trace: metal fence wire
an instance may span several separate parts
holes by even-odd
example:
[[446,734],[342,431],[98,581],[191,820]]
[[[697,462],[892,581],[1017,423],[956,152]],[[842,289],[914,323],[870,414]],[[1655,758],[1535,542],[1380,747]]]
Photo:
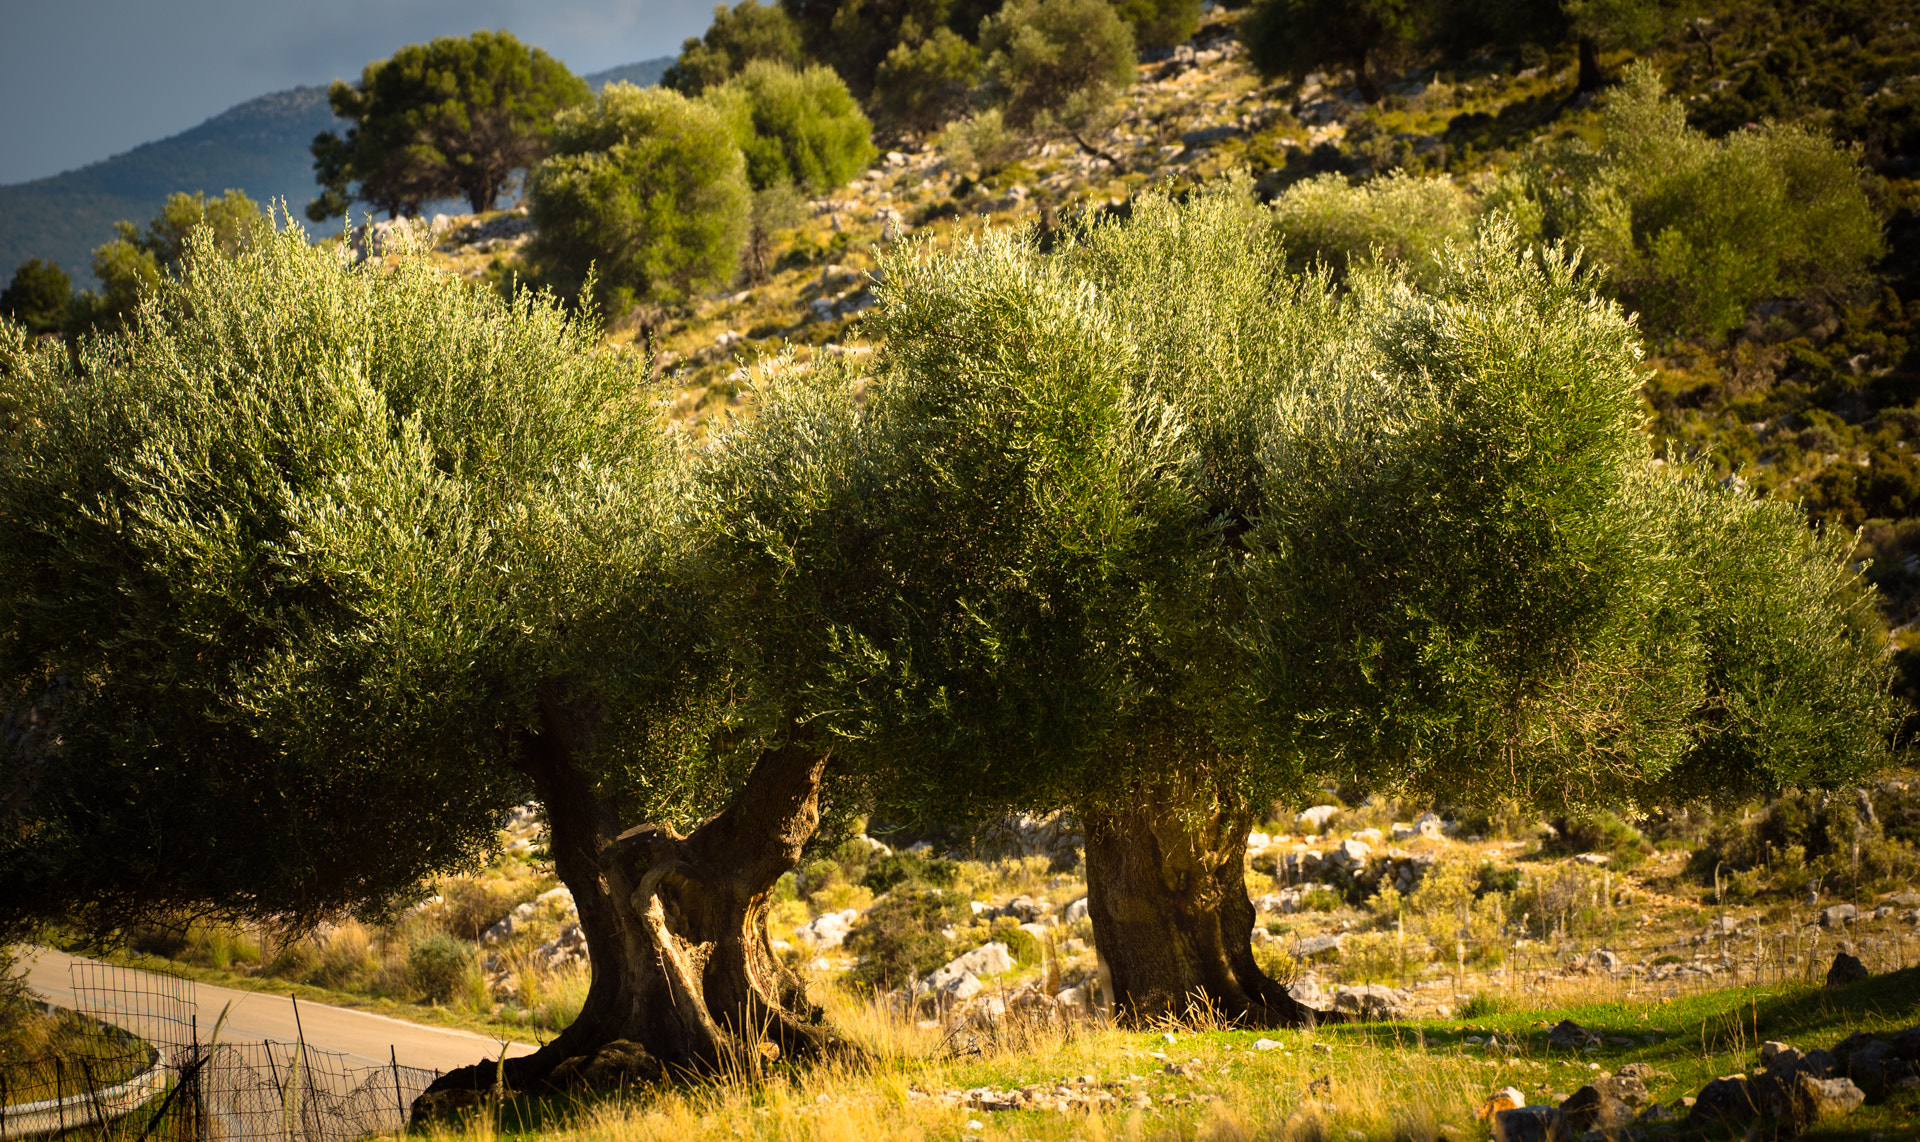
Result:
[[212,1026],[201,1026],[192,981],[100,963],[76,962],[71,970],[78,1013],[106,1026],[103,1042],[118,1046],[43,1060],[0,1073],[0,1142],[29,1138],[100,1139],[105,1142],[342,1142],[404,1131],[412,1104],[439,1072],[397,1065],[368,1065],[352,1056],[303,1043],[217,1041]]

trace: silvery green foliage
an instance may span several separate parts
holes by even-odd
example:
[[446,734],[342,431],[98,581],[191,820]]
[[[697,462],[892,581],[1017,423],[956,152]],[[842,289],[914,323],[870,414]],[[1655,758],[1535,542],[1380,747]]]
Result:
[[603,775],[644,800],[685,801],[684,772],[639,763],[703,706],[688,699],[689,635],[672,605],[679,464],[639,387],[640,363],[543,300],[507,304],[408,256],[396,268],[348,267],[290,226],[227,258],[198,233],[182,270],[145,302],[133,329],[84,344],[77,364],[5,353],[8,419],[0,467],[0,651],[8,703],[34,702],[56,680],[66,696],[48,707],[57,743],[0,847],[0,913],[77,906],[102,925],[185,906],[305,919],[409,889],[423,873],[469,862],[493,843],[497,815],[524,795],[513,751],[557,683],[600,694],[613,717]]
[[[1144,778],[1200,775],[1257,799],[1335,778],[1466,795],[1514,794],[1553,803],[1854,775],[1884,759],[1884,671],[1836,541],[1807,537],[1793,509],[1752,505],[1679,465],[1655,470],[1640,423],[1637,332],[1616,306],[1595,297],[1564,254],[1527,250],[1504,219],[1439,258],[1432,290],[1363,266],[1336,291],[1326,277],[1291,277],[1268,216],[1231,180],[1177,202],[1163,193],[1137,198],[1129,221],[1093,224],[1053,256],[1008,233],[989,233],[942,252],[913,248],[886,262],[875,329],[886,346],[867,376],[842,366],[770,384],[758,420],[721,437],[702,492],[716,565],[730,568],[728,631],[749,632],[754,677],[832,732],[842,765],[899,807],[949,815],[1122,798]],[[1740,563],[1697,536],[1738,533],[1766,551]]]
[[1339,274],[1350,266],[1385,259],[1400,263],[1411,278],[1423,285],[1433,284],[1445,243],[1468,237],[1474,212],[1467,194],[1445,177],[1419,177],[1398,171],[1353,186],[1343,175],[1329,173],[1291,185],[1273,202],[1273,213],[1292,266],[1298,270],[1320,261]]
[[1753,504],[1686,465],[1655,471],[1638,421],[1638,337],[1616,306],[1595,298],[1560,251],[1527,251],[1498,219],[1470,246],[1453,247],[1432,293],[1380,282],[1364,288],[1357,328],[1372,346],[1374,365],[1347,387],[1306,389],[1281,410],[1264,458],[1267,498],[1249,566],[1249,679],[1269,748],[1315,757],[1367,782],[1465,796],[1491,789],[1564,805],[1636,796],[1770,788],[1800,780],[1845,781],[1884,763],[1889,722],[1883,663],[1862,588],[1842,560],[1850,542],[1809,534],[1797,508]]

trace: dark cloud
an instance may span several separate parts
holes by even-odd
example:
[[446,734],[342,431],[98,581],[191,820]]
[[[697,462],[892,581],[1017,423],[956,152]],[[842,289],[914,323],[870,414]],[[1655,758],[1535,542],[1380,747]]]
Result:
[[237,103],[274,90],[357,76],[364,64],[412,41],[502,27],[560,57],[581,74],[676,52],[683,38],[700,33],[711,18],[711,0],[311,0],[296,4],[272,0],[0,0],[0,184],[51,175],[187,129]]

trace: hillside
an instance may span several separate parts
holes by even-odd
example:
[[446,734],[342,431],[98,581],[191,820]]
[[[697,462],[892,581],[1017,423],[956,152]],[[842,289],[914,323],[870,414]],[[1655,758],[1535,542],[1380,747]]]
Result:
[[[56,261],[78,280],[88,280],[91,249],[112,237],[112,224],[120,218],[141,221],[154,216],[171,192],[203,190],[214,196],[232,187],[260,202],[283,198],[297,218],[314,194],[309,144],[316,134],[345,125],[329,111],[325,86],[314,85],[272,93],[238,105],[189,130],[72,171],[24,183],[0,186],[0,280],[10,279],[18,264],[34,256]],[[595,90],[616,79],[643,85],[655,83],[672,60],[663,58],[623,65],[584,77]]]

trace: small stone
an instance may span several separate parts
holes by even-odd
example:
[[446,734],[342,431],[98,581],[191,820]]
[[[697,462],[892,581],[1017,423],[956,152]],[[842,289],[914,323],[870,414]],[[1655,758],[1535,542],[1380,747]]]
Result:
[[1778,1056],[1785,1052],[1793,1052],[1797,1055],[1797,1051],[1789,1045],[1776,1041],[1766,1041],[1761,1044],[1759,1051],[1760,1061],[1763,1067],[1770,1067]]
[[1855,921],[1858,915],[1856,907],[1851,904],[1840,904],[1824,908],[1820,914],[1820,925],[1831,929],[1842,927]]
[[1260,1051],[1267,1051],[1282,1048],[1283,1044],[1277,1041],[1265,1038],[1259,1038],[1252,1045],[1252,1049]]

